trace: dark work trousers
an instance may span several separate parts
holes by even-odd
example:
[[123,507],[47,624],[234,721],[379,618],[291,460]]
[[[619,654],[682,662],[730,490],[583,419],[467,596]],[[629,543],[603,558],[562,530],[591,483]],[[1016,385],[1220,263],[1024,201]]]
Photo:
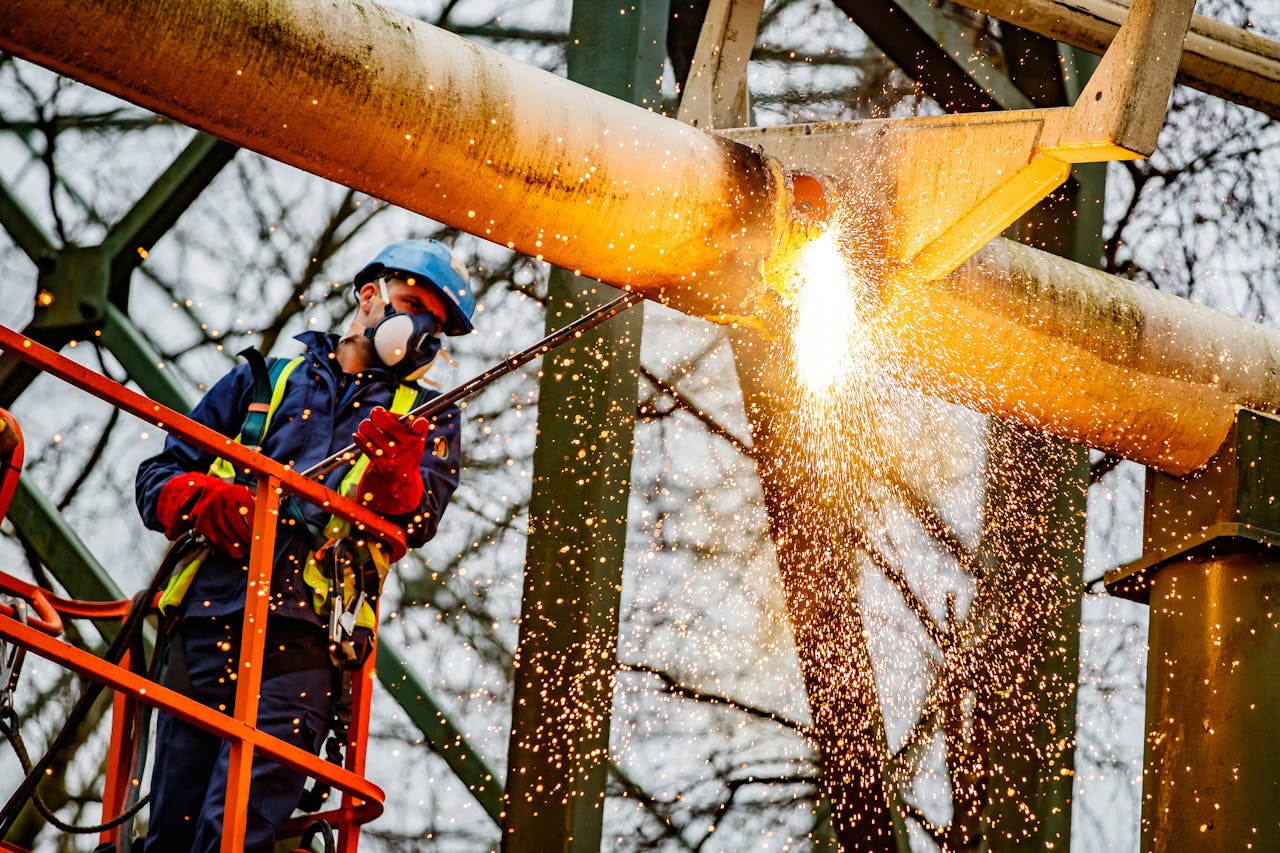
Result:
[[[230,745],[216,735],[163,713],[157,718],[149,825],[145,853],[180,853],[184,851],[216,851],[220,848]],[[328,727],[331,711],[333,680],[322,630],[297,620],[280,619],[269,621],[257,726],[260,730],[313,753],[318,753]],[[165,684],[227,714],[233,714],[236,682],[231,677],[237,666],[242,615],[237,613],[219,617],[189,617],[182,620],[169,646],[169,668]],[[271,853],[279,830],[298,805],[307,778],[255,751],[252,769],[244,850],[248,853]]]

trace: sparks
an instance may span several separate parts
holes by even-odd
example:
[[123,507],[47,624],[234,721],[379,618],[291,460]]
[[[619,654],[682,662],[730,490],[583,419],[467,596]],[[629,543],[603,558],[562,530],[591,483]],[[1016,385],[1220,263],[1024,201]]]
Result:
[[844,256],[833,229],[812,240],[803,248],[799,263],[794,342],[796,367],[800,381],[810,394],[820,397],[830,396],[847,381],[857,366],[858,342],[863,333],[859,314],[857,281]]

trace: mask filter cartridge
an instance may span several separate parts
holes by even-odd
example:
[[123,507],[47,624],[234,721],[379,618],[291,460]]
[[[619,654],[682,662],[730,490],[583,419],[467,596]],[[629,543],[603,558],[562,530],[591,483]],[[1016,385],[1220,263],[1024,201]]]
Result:
[[373,343],[374,352],[380,362],[401,379],[413,382],[426,373],[442,346],[437,336],[439,324],[436,318],[429,313],[410,315],[389,309],[383,319],[366,333]]

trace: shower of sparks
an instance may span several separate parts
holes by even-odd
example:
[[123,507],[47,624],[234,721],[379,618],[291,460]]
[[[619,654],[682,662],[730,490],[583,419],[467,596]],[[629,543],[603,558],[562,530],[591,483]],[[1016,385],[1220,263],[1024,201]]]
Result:
[[837,392],[856,368],[859,351],[865,349],[860,339],[865,339],[865,327],[859,317],[859,296],[856,276],[850,268],[834,229],[830,229],[802,248],[799,262],[794,339],[796,365],[799,379],[808,392],[821,398]]
[[865,480],[865,462],[881,455],[884,412],[894,396],[889,390],[884,335],[878,331],[871,308],[874,304],[873,266],[865,260],[871,253],[864,235],[838,215],[829,228],[800,248],[794,284],[792,351],[796,379],[793,402],[795,438],[803,449],[804,465],[828,490],[848,496],[848,489]]

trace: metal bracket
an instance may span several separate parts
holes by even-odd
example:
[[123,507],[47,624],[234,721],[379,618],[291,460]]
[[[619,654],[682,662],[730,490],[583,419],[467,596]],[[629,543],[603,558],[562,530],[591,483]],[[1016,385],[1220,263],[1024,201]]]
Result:
[[34,326],[43,329],[63,329],[77,332],[99,327],[105,317],[109,291],[111,257],[102,246],[65,246],[52,253],[42,256],[37,263],[39,269]]
[[721,131],[722,135],[778,158],[786,167],[849,177],[865,190],[848,194],[854,215],[883,223],[881,252],[888,258],[887,279],[895,284],[934,280],[952,271],[1067,179],[1071,164],[1143,157],[1153,152],[1172,88],[1193,4],[1187,0],[1137,0],[1114,42],[1073,107],[936,117],[827,123]]
[[1110,594],[1146,603],[1152,576],[1163,566],[1187,557],[1280,547],[1280,465],[1275,464],[1280,453],[1280,418],[1247,409],[1237,409],[1236,418],[1216,454],[1201,468],[1183,478],[1148,469],[1146,482],[1142,557],[1105,574],[1105,584]]
[[747,65],[756,37],[764,0],[711,0],[704,19],[692,65],[681,98],[677,118],[695,127],[706,129],[745,126],[749,121],[750,109],[747,82]]

